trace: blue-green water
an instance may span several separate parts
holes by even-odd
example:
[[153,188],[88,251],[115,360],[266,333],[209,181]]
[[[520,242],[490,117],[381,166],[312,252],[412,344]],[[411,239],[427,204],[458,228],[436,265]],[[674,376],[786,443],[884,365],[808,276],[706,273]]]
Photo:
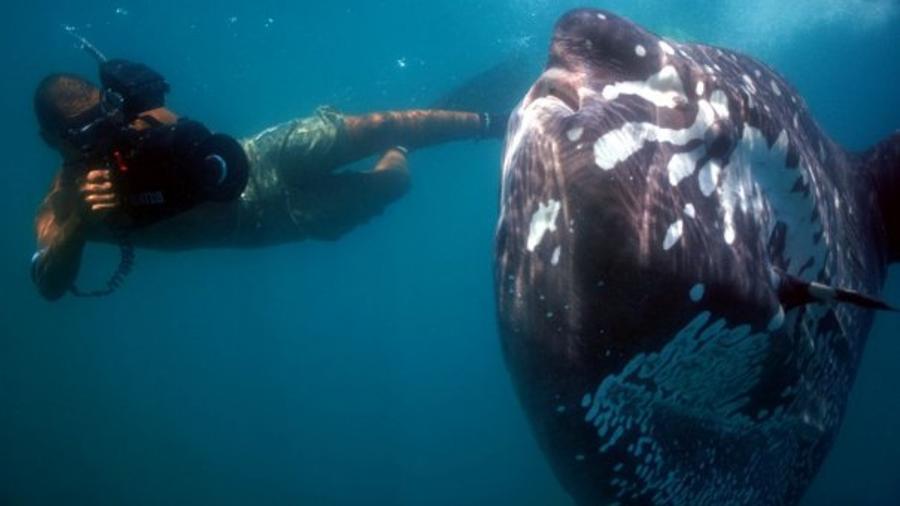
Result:
[[[491,281],[492,237],[497,211],[499,142],[458,143],[417,152],[410,158],[414,189],[382,216],[335,243],[308,242],[255,251],[138,252],[138,266],[122,291],[105,300],[41,301],[28,279],[28,261],[34,249],[32,217],[59,159],[39,139],[31,108],[32,89],[43,75],[57,70],[94,74],[93,62],[75,49],[61,26],[72,25],[111,55],[143,60],[164,73],[172,84],[171,107],[239,137],[330,104],[349,112],[422,106],[515,51],[524,51],[538,71],[554,20],[568,8],[587,4],[613,9],[669,36],[730,46],[764,58],[796,85],[825,129],[846,146],[860,150],[900,126],[900,5],[891,0],[717,2],[659,1],[579,2],[542,0],[474,0],[311,2],[95,2],[40,2],[3,6],[0,94],[5,119],[0,140],[5,155],[0,322],[0,504],[287,504],[352,505],[569,504],[534,443],[513,393],[498,346]],[[804,504],[900,504],[900,424],[898,316],[881,315],[873,331],[840,438]],[[117,261],[114,248],[90,246],[82,274],[84,285],[99,284]],[[886,299],[900,302],[900,282],[895,271],[886,288]]]

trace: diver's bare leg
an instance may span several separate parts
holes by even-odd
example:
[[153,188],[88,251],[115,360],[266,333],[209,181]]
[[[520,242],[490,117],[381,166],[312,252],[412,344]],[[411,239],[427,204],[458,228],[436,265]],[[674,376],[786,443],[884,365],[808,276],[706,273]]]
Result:
[[408,110],[382,112],[346,117],[344,121],[346,130],[346,144],[338,148],[339,165],[349,163],[395,146],[403,146],[409,150],[451,141],[484,137],[487,130],[484,120],[485,116],[477,113],[439,110]]

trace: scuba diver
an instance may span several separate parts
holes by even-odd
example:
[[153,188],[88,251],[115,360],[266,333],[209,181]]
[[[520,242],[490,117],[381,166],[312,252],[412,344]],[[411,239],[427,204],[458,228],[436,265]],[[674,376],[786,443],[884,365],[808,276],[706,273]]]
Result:
[[[107,58],[82,39],[100,65],[100,87],[73,74],[52,74],[41,81],[35,93],[34,107],[43,140],[62,155],[62,165],[38,211],[35,224],[38,247],[31,264],[31,275],[41,296],[54,301],[70,291],[77,295],[107,295],[116,289],[131,268],[134,246],[172,251],[206,247],[258,247],[307,239],[334,240],[377,215],[409,190],[408,151],[454,140],[498,138],[505,134],[507,115],[434,109],[395,111],[346,116],[330,108],[320,108],[315,115],[279,124],[241,141],[222,134],[213,134],[201,123],[181,117],[164,106],[169,86],[162,76],[142,63]],[[83,293],[74,286],[87,240],[119,244],[122,255],[120,264],[103,289]],[[363,172],[338,171],[342,166],[377,154],[373,169]]]

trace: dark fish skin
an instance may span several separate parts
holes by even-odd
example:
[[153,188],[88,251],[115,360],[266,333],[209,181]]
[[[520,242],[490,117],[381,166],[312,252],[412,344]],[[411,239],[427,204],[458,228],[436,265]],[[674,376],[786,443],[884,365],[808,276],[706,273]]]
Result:
[[504,156],[495,260],[495,287],[502,347],[520,399],[540,445],[559,480],[579,505],[796,505],[820,467],[838,432],[889,264],[900,257],[898,134],[861,156],[845,152],[821,130],[792,86],[767,66],[749,57],[717,47],[668,41],[610,12],[582,8],[565,14],[556,24],[546,68],[511,115]]

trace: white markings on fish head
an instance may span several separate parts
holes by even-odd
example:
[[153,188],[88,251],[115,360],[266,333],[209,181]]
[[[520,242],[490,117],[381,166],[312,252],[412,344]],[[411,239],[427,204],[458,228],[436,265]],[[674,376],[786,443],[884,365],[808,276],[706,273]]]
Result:
[[710,96],[709,102],[715,114],[719,118],[729,118],[730,114],[729,109],[729,103],[727,95],[721,90],[714,90]]
[[[617,129],[607,132],[598,138],[594,144],[595,163],[603,170],[611,170],[637,152],[648,142],[668,143],[677,146],[683,146],[694,140],[704,139],[707,131],[717,118],[725,118],[729,116],[727,96],[720,90],[715,90],[708,101],[702,99],[698,101],[698,112],[694,122],[689,128],[677,130],[665,128],[650,122],[630,122]],[[665,99],[660,99],[660,93],[673,93],[684,98],[680,79],[673,67],[666,67],[658,74],[639,87],[634,83],[621,83],[607,86],[604,90],[604,98],[611,99],[626,91],[643,96],[649,100],[658,99],[657,107],[670,106],[674,107],[675,103]],[[670,84],[660,87],[670,89],[666,92],[660,92],[658,88],[651,92],[647,92],[649,82],[658,85],[665,82]],[[670,181],[679,181],[678,177],[670,176]],[[671,69],[672,75],[666,69]]]
[[603,170],[612,170],[619,163],[626,160],[639,150],[643,145],[645,136],[646,124],[628,123],[621,128],[608,132],[599,138],[594,144],[594,151],[595,163]]
[[769,84],[771,84],[771,88],[773,92],[777,96],[781,96],[782,94],[781,89],[774,80]]
[[749,75],[743,74],[742,79],[744,82],[744,89],[751,95],[756,95],[757,89],[753,80]]
[[667,167],[669,178],[669,182],[671,186],[677,186],[680,182],[694,173],[698,161],[702,158],[705,153],[705,147],[701,146],[691,151],[683,153],[676,153],[671,157]]
[[604,86],[601,95],[606,101],[612,101],[623,95],[636,95],[658,107],[673,108],[687,101],[683,85],[677,70],[672,65],[667,65],[657,73],[651,76],[645,81],[628,81],[615,83]]
[[720,163],[714,160],[710,160],[701,168],[698,179],[699,186],[701,191],[704,196],[708,197],[712,195],[718,185],[719,177],[721,170]]
[[556,232],[556,220],[561,207],[560,202],[551,198],[546,205],[540,201],[538,210],[532,215],[526,247],[529,252],[533,252],[543,239],[544,235],[548,232]]
[[675,50],[670,44],[665,41],[660,41],[659,44],[660,49],[666,54],[670,56],[674,56],[675,54]]
[[725,223],[725,229],[723,235],[725,242],[730,245],[733,244],[736,237],[736,232],[733,220],[727,220]]
[[663,244],[663,250],[670,250],[681,238],[683,234],[683,226],[684,228],[683,220],[679,219],[668,227]]

